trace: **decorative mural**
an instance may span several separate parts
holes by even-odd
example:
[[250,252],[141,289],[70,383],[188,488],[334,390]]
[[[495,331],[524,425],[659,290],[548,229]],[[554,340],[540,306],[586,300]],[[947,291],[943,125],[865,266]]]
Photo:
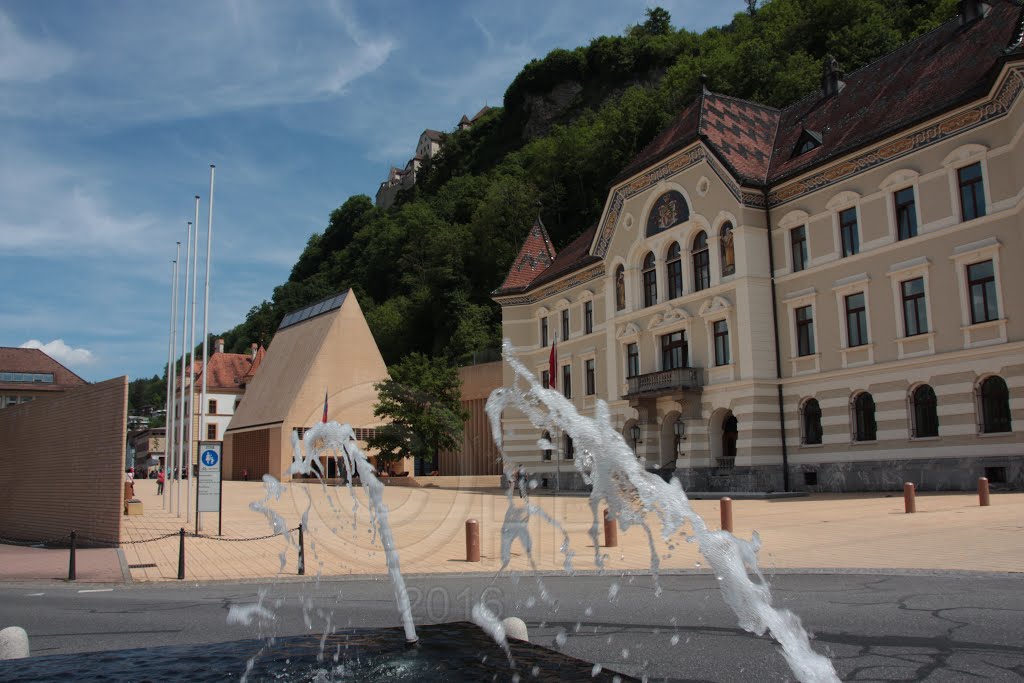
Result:
[[646,236],[650,237],[686,221],[689,219],[689,208],[684,197],[680,192],[673,190],[661,195],[655,203],[648,217],[646,232]]

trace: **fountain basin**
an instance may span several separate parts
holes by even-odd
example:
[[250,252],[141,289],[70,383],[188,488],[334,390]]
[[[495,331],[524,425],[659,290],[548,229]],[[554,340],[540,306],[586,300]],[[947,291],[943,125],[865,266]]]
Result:
[[592,675],[592,664],[528,642],[509,640],[509,648],[516,665],[513,669],[504,650],[471,622],[418,626],[419,643],[407,645],[403,628],[363,629],[339,629],[325,638],[322,660],[318,662],[322,636],[317,635],[275,638],[269,646],[265,640],[247,640],[197,645],[159,647],[46,656],[0,662],[0,680],[29,680],[38,682],[178,680],[196,682],[239,680],[245,672],[249,658],[264,648],[247,677],[247,681],[305,682],[326,683],[332,681],[453,681],[512,680],[517,673],[520,681],[588,681],[637,680],[608,670]]

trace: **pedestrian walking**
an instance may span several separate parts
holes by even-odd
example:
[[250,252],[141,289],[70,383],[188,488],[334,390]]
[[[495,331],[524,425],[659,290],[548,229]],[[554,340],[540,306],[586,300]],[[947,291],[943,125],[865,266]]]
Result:
[[248,481],[248,472],[247,468],[243,468],[242,473],[242,477],[243,481]]
[[520,498],[524,498],[524,489],[528,486],[529,482],[528,476],[524,465],[520,464],[516,476]]
[[129,487],[130,498],[135,499],[134,484],[134,469],[129,467],[126,471],[126,481]]
[[165,473],[163,469],[159,469],[157,476],[157,491],[158,495],[163,495],[165,482]]

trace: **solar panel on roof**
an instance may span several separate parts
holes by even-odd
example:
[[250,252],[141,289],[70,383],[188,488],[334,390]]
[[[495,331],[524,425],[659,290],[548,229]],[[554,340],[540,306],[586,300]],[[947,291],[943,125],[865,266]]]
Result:
[[337,309],[342,305],[348,292],[343,292],[312,304],[302,309],[290,312],[285,315],[280,324],[278,330],[295,325],[308,319]]

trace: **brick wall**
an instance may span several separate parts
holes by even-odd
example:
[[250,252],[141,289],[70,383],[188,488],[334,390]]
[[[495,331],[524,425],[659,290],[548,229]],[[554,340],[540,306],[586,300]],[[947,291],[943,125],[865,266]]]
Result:
[[0,411],[0,537],[18,540],[46,540],[66,535],[74,528],[80,536],[111,540],[120,540],[126,443],[127,376],[72,389],[62,395],[38,400]]

